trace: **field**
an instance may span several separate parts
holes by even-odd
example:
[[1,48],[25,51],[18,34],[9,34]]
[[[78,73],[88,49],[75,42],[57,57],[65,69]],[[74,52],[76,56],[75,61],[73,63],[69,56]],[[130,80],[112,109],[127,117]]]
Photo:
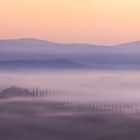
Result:
[[139,140],[140,136],[139,129],[140,131],[140,93],[139,95],[140,87],[139,88],[140,80],[140,74],[132,72],[86,72],[64,73],[24,73],[0,73],[1,79],[0,83],[1,87],[0,94],[0,140]]
[[139,113],[130,113],[110,112],[96,111],[92,108],[84,106],[78,106],[74,104],[60,103],[46,101],[39,98],[33,98],[35,97],[29,99],[23,98],[5,99],[1,99],[0,104],[0,139],[3,140],[122,140],[126,139],[127,140],[139,140],[140,135],[139,131],[140,127],[140,120]]

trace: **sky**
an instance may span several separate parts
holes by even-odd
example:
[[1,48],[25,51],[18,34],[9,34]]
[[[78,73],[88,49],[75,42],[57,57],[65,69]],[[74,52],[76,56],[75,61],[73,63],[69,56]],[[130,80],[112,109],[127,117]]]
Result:
[[0,0],[0,39],[19,38],[36,38],[48,40],[58,42],[70,43],[74,42],[83,43],[102,44],[106,45],[117,44],[124,42],[134,41],[136,40],[140,40],[140,0]]

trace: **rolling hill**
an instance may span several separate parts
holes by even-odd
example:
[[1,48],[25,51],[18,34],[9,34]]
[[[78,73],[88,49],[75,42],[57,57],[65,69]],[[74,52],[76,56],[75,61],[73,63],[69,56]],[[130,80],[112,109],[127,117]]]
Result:
[[84,68],[97,69],[140,69],[140,41],[131,42],[117,45],[109,46],[104,46],[88,44],[72,43],[71,44],[57,43],[54,42],[41,40],[29,38],[22,38],[22,39],[0,40],[0,68],[4,67],[14,67],[18,66],[23,67],[30,67],[32,64],[32,68],[50,68],[55,69],[60,68],[64,69],[65,68],[76,68],[80,69]]

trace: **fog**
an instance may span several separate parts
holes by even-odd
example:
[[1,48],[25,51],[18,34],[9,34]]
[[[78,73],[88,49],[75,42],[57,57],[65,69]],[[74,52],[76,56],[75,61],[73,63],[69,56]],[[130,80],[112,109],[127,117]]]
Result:
[[139,101],[140,97],[139,90],[140,92],[140,73],[131,71],[132,72],[120,71],[99,71],[74,71],[76,72],[64,71],[55,72],[47,71],[34,72],[32,71],[28,72],[24,72],[20,71],[22,72],[0,72],[0,77],[1,77],[0,81],[1,89],[5,88],[6,87],[15,86],[27,88],[31,89],[36,88],[40,89],[41,90],[50,90],[65,99],[70,98],[83,101],[104,100],[116,100],[129,101],[127,100],[134,101]]
[[47,90],[49,94],[46,96],[38,98],[32,97],[25,97],[0,99],[0,139],[5,140],[47,140],[96,140],[103,139],[106,140],[133,140],[131,139],[139,140],[140,134],[139,135],[140,123],[139,125],[140,120],[139,116],[140,110],[140,93],[139,95],[140,87],[140,73],[131,71],[86,71],[38,71],[28,71],[8,72],[0,71],[0,82],[1,90],[14,86],[24,88],[31,90],[35,89],[42,90]]

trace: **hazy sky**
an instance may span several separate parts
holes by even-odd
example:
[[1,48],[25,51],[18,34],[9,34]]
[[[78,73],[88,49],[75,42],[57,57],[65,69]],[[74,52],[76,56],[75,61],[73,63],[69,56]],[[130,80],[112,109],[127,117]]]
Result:
[[1,0],[0,5],[0,38],[15,38],[28,37],[44,39],[50,40],[58,42],[83,42],[87,43],[108,44],[112,44],[129,41],[136,40],[140,40],[140,0]]

